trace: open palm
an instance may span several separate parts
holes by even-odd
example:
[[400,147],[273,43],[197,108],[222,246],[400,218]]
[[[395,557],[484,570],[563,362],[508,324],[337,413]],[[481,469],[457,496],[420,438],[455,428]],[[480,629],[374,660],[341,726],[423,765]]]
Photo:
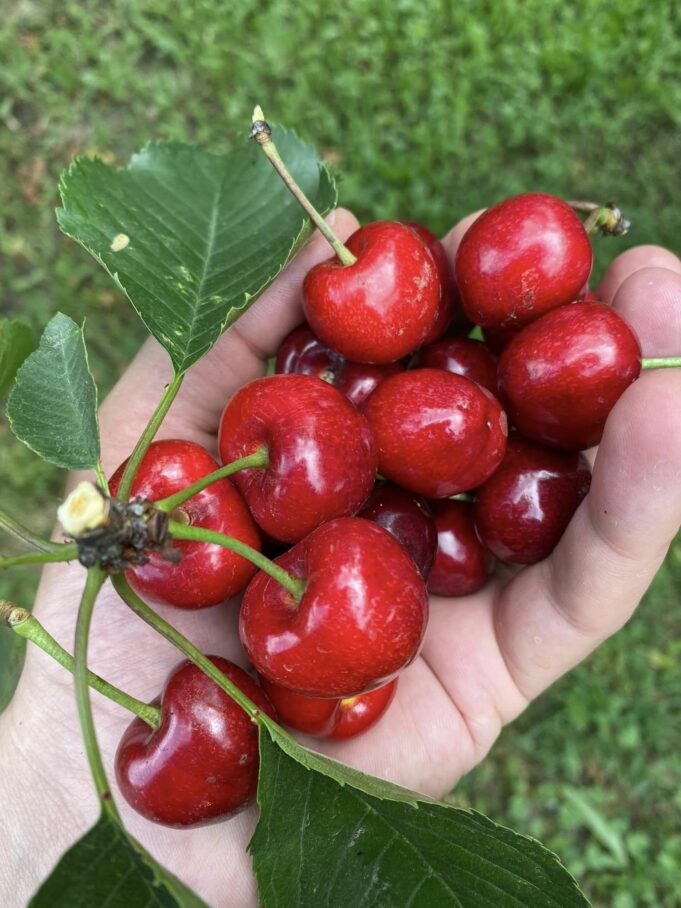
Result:
[[[681,373],[647,373],[626,391],[611,415],[595,460],[592,486],[554,554],[544,562],[517,572],[505,569],[478,595],[457,599],[434,598],[423,653],[401,676],[397,697],[383,721],[364,736],[346,743],[309,742],[312,746],[364,770],[431,795],[441,796],[486,755],[501,729],[550,684],[627,621],[656,572],[681,521]],[[22,905],[65,848],[95,820],[97,807],[82,749],[69,677],[38,651],[30,653],[17,696],[0,721],[0,765],[10,768],[0,780],[0,798],[12,832],[9,857],[0,869],[0,903]],[[300,287],[307,269],[329,255],[326,244],[317,236],[207,357],[192,369],[158,436],[192,439],[215,451],[218,420],[225,402],[240,385],[264,373],[266,359],[301,318]],[[168,868],[198,891],[211,906],[247,906],[258,904],[245,848],[256,820],[253,809],[227,823],[188,831],[167,830],[142,820],[121,803],[123,818],[133,834]],[[649,245],[625,252],[610,268],[599,290],[603,299],[614,304],[639,333],[645,357],[680,354],[681,348],[681,262],[669,252]],[[129,612],[108,585],[97,604],[91,639],[90,667],[143,700],[155,697],[179,654]],[[128,454],[171,376],[166,354],[152,341],[146,344],[101,409],[104,467],[110,474]],[[64,646],[71,648],[83,573],[79,567],[57,565],[45,570],[35,613]],[[197,614],[165,609],[162,614],[206,652],[245,662],[237,634],[237,605],[232,603]],[[130,717],[95,695],[95,716],[106,767],[111,772],[116,745]],[[358,224],[347,211],[337,211],[334,228],[343,240]],[[451,257],[473,215],[456,226],[444,240]]]

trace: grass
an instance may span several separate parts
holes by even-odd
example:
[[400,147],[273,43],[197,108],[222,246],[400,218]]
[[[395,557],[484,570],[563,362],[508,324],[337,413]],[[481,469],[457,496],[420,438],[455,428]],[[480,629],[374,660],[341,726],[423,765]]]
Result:
[[[21,314],[38,330],[57,308],[87,322],[92,364],[102,392],[110,388],[144,335],[134,315],[96,264],[58,232],[53,215],[59,173],[76,153],[94,151],[121,164],[150,137],[189,139],[218,150],[246,130],[254,102],[316,143],[342,169],[341,200],[365,219],[409,216],[443,232],[462,215],[519,190],[540,189],[564,195],[617,200],[635,225],[627,240],[598,242],[596,273],[629,244],[655,241],[679,250],[681,196],[678,169],[681,116],[681,7],[647,2],[512,0],[449,3],[444,0],[347,0],[328,9],[313,2],[195,0],[186,4],[120,0],[106,6],[93,0],[19,0],[2,17],[0,39],[0,248],[3,314]],[[579,877],[596,906],[679,906],[681,775],[678,762],[681,547],[669,558],[636,621],[534,706],[501,740],[491,757],[457,789],[454,797],[547,842]],[[59,497],[62,477],[10,439],[5,422],[0,422],[2,505],[47,532]],[[34,594],[35,576],[26,572],[2,578],[1,594],[28,603]]]

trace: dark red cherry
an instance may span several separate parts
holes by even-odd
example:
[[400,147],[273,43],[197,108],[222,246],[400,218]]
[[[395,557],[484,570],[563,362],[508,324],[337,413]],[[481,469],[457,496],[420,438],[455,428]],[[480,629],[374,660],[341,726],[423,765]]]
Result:
[[496,379],[497,367],[496,357],[492,354],[486,344],[478,340],[466,337],[445,337],[435,342],[423,347],[416,355],[413,365],[416,367],[442,369],[446,371],[461,375],[483,386],[496,395],[497,391]]
[[389,378],[376,389],[366,402],[364,410],[379,448],[379,471],[385,477],[407,489],[430,498],[444,498],[479,486],[500,464],[506,445],[507,426],[505,414],[495,397],[486,389],[462,376],[435,369],[415,369]]
[[[257,727],[240,707],[196,666],[185,661],[174,668],[167,679],[160,702],[162,716],[159,728],[153,731],[142,719],[136,718],[123,735],[115,759],[117,781],[124,798],[139,813],[153,822],[176,827],[191,827],[228,818],[253,803],[256,791],[259,763]],[[210,655],[211,661],[228,677],[263,711],[276,720],[276,714],[269,700],[258,686],[243,670],[226,659]]]
[[267,467],[244,470],[234,475],[234,481],[244,496],[253,515],[261,528],[277,541],[297,542],[326,520],[357,512],[372,490],[377,468],[377,450],[367,420],[342,393],[327,383],[306,375],[274,375],[253,381],[240,389],[227,404],[221,418],[218,443],[221,458],[225,464],[266,447],[269,459]]
[[383,365],[352,363],[323,343],[317,338],[308,325],[301,325],[292,331],[283,341],[277,353],[275,371],[279,373],[311,375],[331,384],[347,396],[352,403],[359,407],[379,384],[386,378],[403,370],[401,363],[391,363]]
[[260,675],[277,684],[307,696],[327,698],[344,698],[367,692],[389,681],[416,657],[426,628],[428,601],[425,585],[411,557],[390,533],[370,521],[358,518],[343,518],[324,524],[275,562],[307,584],[299,601],[265,573],[258,573],[244,594],[240,618],[240,636],[248,656]]
[[298,731],[320,738],[345,739],[358,736],[374,725],[386,711],[395,694],[398,682],[397,678],[385,685],[367,693],[354,697],[342,699],[322,699],[301,695],[272,683],[262,678],[262,685],[276,709],[280,721]]
[[432,502],[432,509],[438,535],[438,540],[436,556],[427,584],[429,592],[441,596],[464,596],[476,592],[485,585],[493,567],[494,559],[481,543],[475,531],[473,520],[473,506],[471,501],[445,499]]
[[412,229],[399,222],[375,222],[360,228],[347,240],[346,247],[358,258],[354,264],[345,266],[335,257],[317,265],[306,276],[303,287],[303,307],[306,318],[315,334],[325,343],[353,362],[384,364],[400,360],[421,344],[434,324],[440,304],[441,286],[432,254]]
[[599,443],[608,414],[624,391],[640,375],[641,353],[639,342],[630,326],[611,308],[602,303],[584,302],[564,306],[547,314],[526,328],[506,347],[499,361],[498,372],[499,388],[511,421],[522,435],[539,442],[571,450],[581,450]]
[[[181,551],[181,560],[176,564],[170,563],[157,552],[150,552],[147,564],[132,568],[125,573],[129,583],[143,598],[185,609],[196,609],[216,605],[233,597],[243,589],[256,572],[256,568],[244,558],[221,547],[201,542],[177,541],[172,545]],[[156,501],[172,495],[217,469],[219,465],[204,448],[193,442],[181,440],[160,440],[151,444],[137,472],[132,488],[132,495]],[[180,507],[181,518],[191,525],[208,529],[234,537],[256,549],[261,549],[258,529],[241,495],[228,479],[221,479],[193,496]],[[115,496],[127,461],[117,469],[110,482],[111,493]]]
[[425,581],[432,565],[437,544],[437,534],[430,510],[424,498],[407,491],[391,483],[378,482],[365,506],[357,515],[380,525],[390,532],[403,546],[411,556]]
[[485,545],[501,560],[521,564],[531,564],[546,558],[557,544],[578,506],[589,490],[591,475],[589,464],[584,454],[560,451],[513,436],[509,440],[506,453],[499,468],[476,492],[473,514],[478,534]]
[[450,265],[445,248],[436,235],[424,226],[415,222],[405,221],[404,223],[412,229],[420,237],[431,253],[435,262],[440,280],[442,290],[440,304],[435,322],[423,341],[424,344],[431,344],[445,333],[459,305],[458,293],[454,279],[452,267]]
[[464,311],[472,321],[484,327],[522,327],[548,311],[576,299],[589,277],[592,266],[592,251],[589,238],[580,220],[567,203],[553,196],[541,193],[527,193],[509,198],[488,209],[475,220],[462,239],[456,255],[455,276]]

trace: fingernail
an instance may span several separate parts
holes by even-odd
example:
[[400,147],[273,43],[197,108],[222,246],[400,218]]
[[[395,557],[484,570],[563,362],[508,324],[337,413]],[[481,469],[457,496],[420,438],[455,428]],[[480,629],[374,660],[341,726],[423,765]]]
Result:
[[332,227],[334,225],[336,218],[336,209],[331,210],[325,218],[327,224]]

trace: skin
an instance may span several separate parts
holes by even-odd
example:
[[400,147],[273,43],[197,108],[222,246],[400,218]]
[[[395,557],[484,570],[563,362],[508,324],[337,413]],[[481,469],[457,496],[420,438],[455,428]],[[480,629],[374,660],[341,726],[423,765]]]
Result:
[[[463,599],[433,599],[427,636],[420,657],[402,674],[396,698],[381,723],[367,735],[344,743],[319,742],[321,750],[364,770],[439,797],[486,756],[502,727],[520,714],[529,702],[628,621],[652,580],[681,522],[681,424],[678,418],[681,371],[670,369],[646,374],[626,391],[612,412],[596,459],[591,490],[550,558]],[[0,872],[0,905],[23,906],[64,850],[96,821],[98,810],[78,731],[71,679],[40,652],[29,649],[25,671],[15,699],[0,719],[0,801],[6,830]],[[161,437],[188,437],[216,451],[215,430],[225,401],[242,383],[265,373],[265,361],[300,320],[299,287],[308,269],[329,256],[326,241],[316,238],[189,376],[161,431]],[[212,907],[256,908],[257,898],[245,848],[256,821],[255,810],[244,811],[227,824],[186,831],[167,829],[143,821],[117,796],[125,823],[151,853],[197,891]],[[90,667],[143,699],[152,700],[179,657],[176,651],[132,616],[108,586],[95,611],[90,650]],[[626,267],[619,266],[608,301],[627,312],[641,339],[645,357],[681,350],[681,327],[673,310],[681,311],[681,261],[672,257],[651,283],[637,276],[650,260],[650,249],[628,251]],[[104,466],[110,472],[127,456],[171,375],[167,355],[150,340],[102,407]],[[37,616],[65,647],[72,646],[76,603],[83,586],[83,572],[76,566],[53,566],[45,571],[35,607]],[[217,607],[199,615],[163,609],[164,614],[206,652],[216,652],[243,665],[233,608]],[[131,717],[99,697],[93,700],[100,744],[110,776],[117,744]],[[645,332],[651,291],[668,301],[668,321]],[[358,224],[348,212],[338,211],[334,227],[345,238]],[[444,241],[451,259],[465,226],[458,225]]]

